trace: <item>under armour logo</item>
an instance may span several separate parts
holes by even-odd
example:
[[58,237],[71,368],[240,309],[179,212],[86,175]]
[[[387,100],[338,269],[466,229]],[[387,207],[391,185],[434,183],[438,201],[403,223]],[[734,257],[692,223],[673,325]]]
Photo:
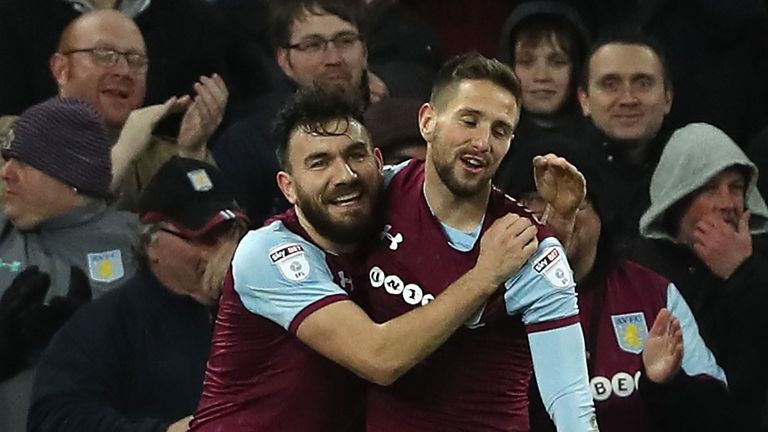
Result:
[[337,273],[339,277],[339,284],[342,288],[346,289],[348,284],[349,286],[349,290],[350,292],[354,290],[353,280],[351,278],[347,278],[344,271],[340,271]]
[[398,249],[398,245],[403,242],[404,239],[401,233],[398,233],[394,236],[389,232],[393,226],[389,225],[385,225],[384,229],[381,234],[380,238],[383,240],[386,237],[390,242],[389,249],[394,251]]

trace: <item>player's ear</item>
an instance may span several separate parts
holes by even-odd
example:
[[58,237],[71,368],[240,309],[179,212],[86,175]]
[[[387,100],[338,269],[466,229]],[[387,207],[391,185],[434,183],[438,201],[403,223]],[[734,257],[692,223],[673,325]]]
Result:
[[297,200],[296,197],[296,191],[295,182],[291,174],[284,171],[278,171],[276,178],[278,186],[288,202],[292,205],[295,205]]
[[420,107],[418,115],[419,128],[422,136],[427,142],[431,142],[434,135],[435,124],[436,120],[436,113],[431,103],[427,102]]

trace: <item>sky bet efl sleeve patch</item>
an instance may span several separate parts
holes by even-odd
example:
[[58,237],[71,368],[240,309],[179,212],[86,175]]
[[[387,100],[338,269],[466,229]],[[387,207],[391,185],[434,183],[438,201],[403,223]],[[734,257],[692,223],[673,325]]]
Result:
[[553,285],[560,288],[565,288],[573,283],[571,271],[562,252],[559,248],[553,246],[544,249],[534,262],[533,267],[534,271],[542,275]]
[[297,282],[306,280],[310,271],[310,264],[306,257],[303,246],[297,242],[292,244],[285,244],[272,248],[269,252],[271,262],[276,265],[282,274],[288,279]]

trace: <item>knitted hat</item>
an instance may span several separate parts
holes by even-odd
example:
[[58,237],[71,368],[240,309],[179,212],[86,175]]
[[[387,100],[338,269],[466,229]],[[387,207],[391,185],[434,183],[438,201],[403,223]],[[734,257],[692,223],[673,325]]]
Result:
[[17,159],[77,189],[80,194],[101,197],[109,196],[112,177],[111,168],[111,146],[102,117],[98,111],[89,103],[77,99],[56,97],[33,106],[21,114],[4,140],[0,152],[5,160]]
[[155,175],[141,196],[138,208],[142,223],[170,222],[178,226],[182,234],[190,238],[199,238],[224,221],[239,218],[247,222],[249,221],[235,200],[234,192],[219,170],[212,165],[202,161],[175,156],[165,163]]

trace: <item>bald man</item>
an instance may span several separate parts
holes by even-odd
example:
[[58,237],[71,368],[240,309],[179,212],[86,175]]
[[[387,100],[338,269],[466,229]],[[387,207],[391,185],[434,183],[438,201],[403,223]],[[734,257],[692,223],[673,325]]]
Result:
[[[57,50],[50,59],[49,65],[61,96],[80,98],[92,103],[102,114],[115,142],[112,153],[113,171],[112,189],[118,197],[118,207],[134,210],[140,192],[160,166],[174,155],[212,161],[206,146],[207,141],[221,122],[229,95],[223,80],[216,73],[210,77],[203,76],[194,86],[195,96],[172,97],[166,103],[141,109],[147,89],[147,73],[149,65],[144,39],[139,29],[131,18],[118,11],[107,9],[83,14],[68,25],[62,33]],[[152,137],[153,127],[169,113],[185,111],[176,143]],[[0,121],[0,137],[5,136],[16,117],[2,117]]]

